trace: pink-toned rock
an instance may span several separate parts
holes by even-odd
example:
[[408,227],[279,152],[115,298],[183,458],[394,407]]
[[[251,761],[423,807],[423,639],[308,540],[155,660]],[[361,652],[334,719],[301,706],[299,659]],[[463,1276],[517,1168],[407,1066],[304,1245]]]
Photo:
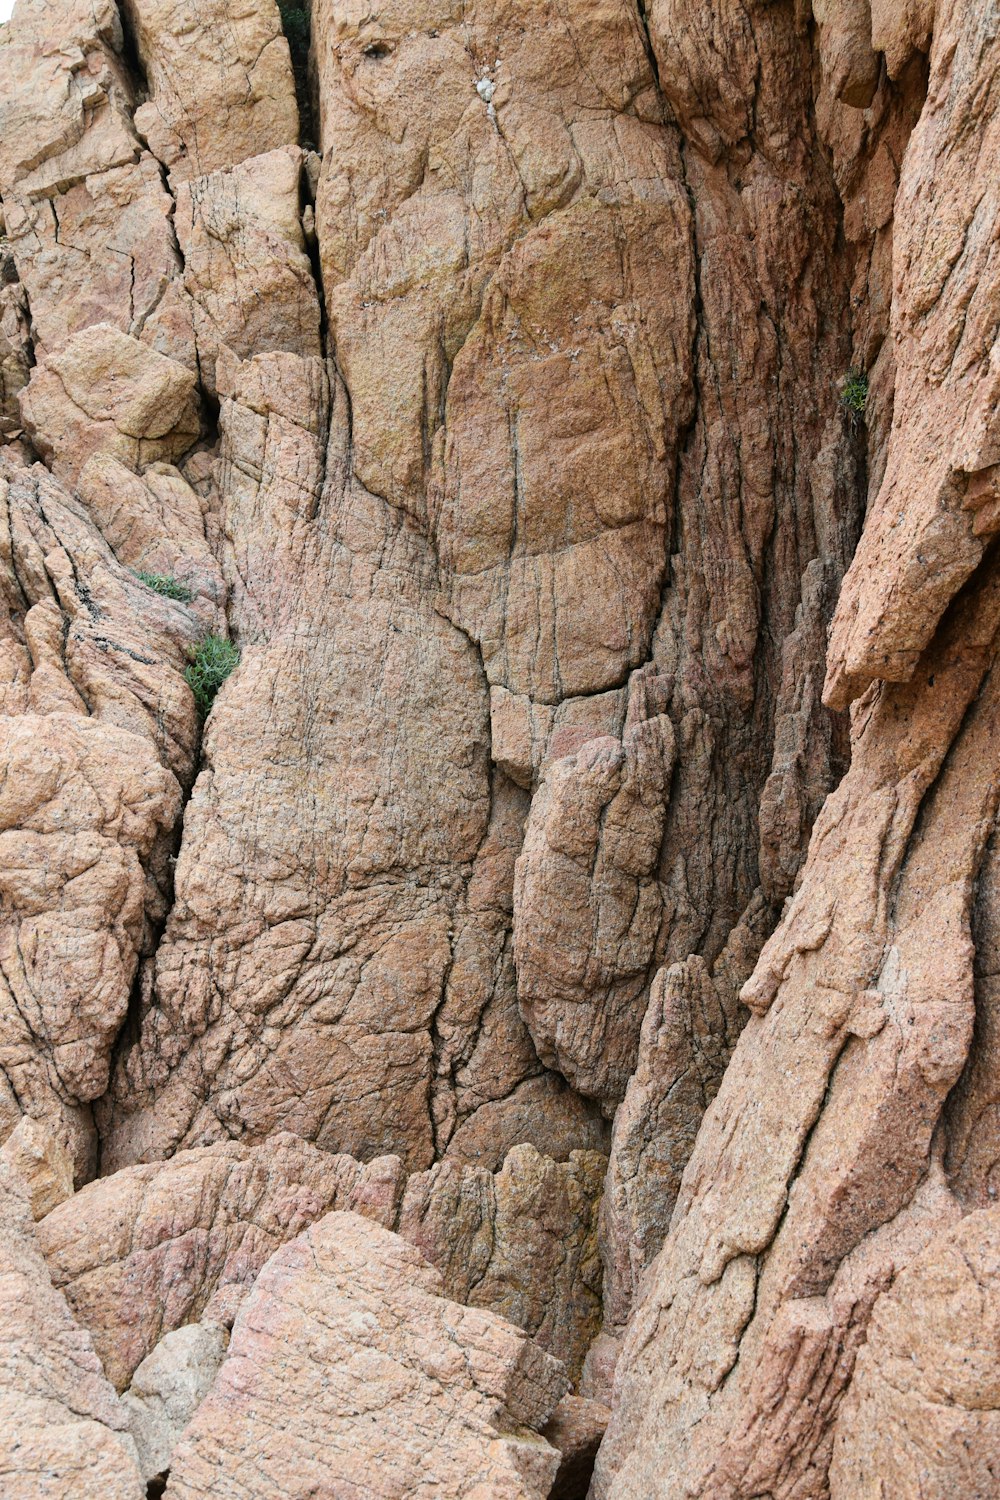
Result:
[[20,1179],[27,1191],[33,1220],[37,1221],[71,1196],[74,1190],[74,1171],[72,1157],[64,1144],[53,1132],[29,1116],[24,1116],[0,1148],[0,1158]]
[[88,1335],[73,1319],[64,1296],[53,1288],[34,1237],[26,1192],[4,1163],[0,1163],[0,1490],[8,1500],[138,1500],[145,1494],[124,1412],[100,1365]]
[[515,885],[514,931],[519,1003],[540,1056],[583,1092],[598,1097],[610,1113],[623,1092],[635,1060],[642,994],[647,984],[661,922],[662,894],[655,877],[674,756],[674,734],[669,718],[658,715],[628,729],[623,740],[593,739],[574,755],[551,762],[533,802]]
[[206,0],[196,5],[189,0],[124,0],[123,7],[149,87],[149,98],[136,112],[135,125],[175,182],[231,166],[247,158],[297,141],[299,125],[289,53],[274,0]]
[[980,562],[991,537],[1000,529],[1000,362],[996,342],[1000,279],[995,246],[996,190],[980,184],[995,181],[1000,153],[1000,113],[996,106],[1000,44],[987,12],[953,0],[937,7],[927,104],[907,146],[894,213],[892,334],[897,347],[893,424],[886,470],[838,604],[830,646],[826,697],[843,707],[876,679],[907,681],[951,599]]
[[166,1495],[172,1499],[258,1497],[372,1493],[374,1484],[387,1500],[430,1500],[431,1496],[466,1496],[470,1500],[545,1500],[558,1467],[560,1454],[537,1434],[556,1406],[567,1385],[560,1365],[502,1319],[446,1301],[441,1278],[412,1246],[357,1215],[333,1212],[280,1251],[265,1265],[234,1327],[227,1357],[210,1392],[174,1453]]
[[934,1238],[875,1304],[864,1348],[859,1352],[854,1380],[838,1414],[830,1476],[831,1500],[882,1500],[882,1496],[920,1496],[922,1500],[944,1500],[960,1496],[975,1500],[989,1500],[1000,1487],[1000,1208],[972,1213]]
[[[179,1154],[167,1163],[129,1168],[90,1184],[40,1225],[41,1244],[55,1284],[65,1292],[78,1320],[90,1331],[110,1379],[122,1390],[164,1333],[200,1318],[219,1288],[250,1285],[270,1255],[314,1220],[334,1207],[377,1209],[368,1188],[369,1171],[350,1158],[331,1156],[285,1134],[253,1150],[233,1143]],[[395,1205],[383,1205],[390,1223]]]
[[[513,866],[524,811],[522,794],[489,786],[486,690],[478,660],[466,637],[438,612],[427,589],[434,563],[423,539],[344,475],[346,396],[334,386],[334,432],[327,431],[328,372],[319,360],[275,352],[246,361],[220,360],[223,442],[219,476],[244,659],[214,707],[205,744],[206,766],[189,805],[173,910],[156,965],[156,1003],[146,1005],[105,1107],[107,1162],[115,1166],[231,1135],[259,1141],[282,1128],[363,1159],[392,1151],[413,1171],[425,1168],[463,1131],[454,1154],[492,1167],[525,1138],[551,1154],[603,1143],[603,1132],[578,1097],[545,1071],[518,1014],[508,935]],[[290,741],[310,743],[308,764],[286,751]],[[480,1108],[490,1113],[481,1131],[470,1121]]]
[[93,454],[115,456],[134,469],[157,460],[178,458],[194,444],[201,429],[195,376],[191,371],[107,324],[98,324],[74,336],[61,350],[36,367],[20,401],[24,424],[39,452],[50,461],[54,472],[73,484]]
[[735,933],[711,970],[697,956],[659,972],[653,985],[640,1036],[638,1062],[614,1121],[607,1178],[600,1213],[600,1245],[604,1263],[603,1306],[606,1332],[619,1339],[646,1269],[658,1253],[667,1234],[681,1182],[703,1114],[718,1089],[745,1019],[738,1002],[738,990],[748,977],[762,941],[767,909],[762,900]]
[[563,1361],[572,1380],[577,1381],[585,1354],[601,1322],[601,1268],[597,1248],[597,1211],[607,1158],[594,1152],[574,1152],[567,1163],[556,1163],[524,1144],[512,1150],[497,1174],[449,1160],[409,1179],[395,1228],[401,1236],[418,1247],[441,1273],[446,1294],[464,1304],[489,1309],[525,1330],[544,1349]]
[[195,361],[191,316],[179,277],[180,263],[171,222],[173,204],[156,161],[142,146],[131,119],[136,89],[121,55],[124,40],[118,10],[113,3],[51,5],[42,0],[23,0],[0,40],[0,193],[10,246],[30,305],[33,342],[39,358],[62,347],[75,332],[104,321],[192,367]]
[[559,1467],[548,1500],[586,1500],[596,1455],[610,1416],[608,1408],[599,1402],[568,1394],[562,1399],[542,1431],[542,1435],[561,1455]]
[[183,283],[191,298],[200,376],[208,393],[216,393],[215,362],[221,345],[242,359],[277,349],[308,356],[320,356],[320,308],[303,235],[300,204],[301,150],[290,146],[248,159],[235,166],[178,186],[175,225],[184,265]]

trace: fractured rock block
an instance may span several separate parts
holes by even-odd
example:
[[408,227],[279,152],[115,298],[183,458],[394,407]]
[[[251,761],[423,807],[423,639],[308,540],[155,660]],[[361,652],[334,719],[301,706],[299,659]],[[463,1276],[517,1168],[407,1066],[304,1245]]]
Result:
[[28,1200],[23,1188],[4,1163],[0,1163],[0,1491],[6,1500],[106,1500],[140,1500],[144,1493],[124,1412],[102,1369],[88,1334],[74,1321],[63,1294],[53,1288],[32,1230]]
[[134,468],[161,459],[178,459],[196,440],[201,430],[196,375],[190,370],[107,324],[98,324],[75,335],[58,351],[36,367],[21,400],[22,418],[40,453],[51,462],[53,471],[73,484],[91,455],[106,452]]
[[378,1494],[388,1500],[418,1500],[461,1495],[470,1500],[546,1500],[560,1456],[539,1434],[566,1389],[563,1367],[500,1317],[446,1301],[442,1279],[415,1248],[371,1222],[349,1213],[331,1213],[275,1254],[263,1269],[234,1326],[229,1351],[213,1387],[174,1453],[167,1496],[177,1500],[213,1495],[214,1500],[303,1500],[315,1494]]
[[[131,1167],[91,1183],[40,1225],[41,1243],[55,1283],[64,1290],[77,1317],[91,1332],[110,1379],[123,1389],[164,1333],[200,1318],[216,1292],[227,1285],[248,1286],[271,1254],[286,1240],[333,1207],[353,1208],[360,1199],[368,1212],[378,1209],[367,1186],[380,1167],[364,1168],[350,1157],[332,1156],[288,1135],[279,1135],[253,1150],[235,1143],[182,1152],[166,1162]],[[391,1197],[384,1206],[388,1217],[395,1210]]]

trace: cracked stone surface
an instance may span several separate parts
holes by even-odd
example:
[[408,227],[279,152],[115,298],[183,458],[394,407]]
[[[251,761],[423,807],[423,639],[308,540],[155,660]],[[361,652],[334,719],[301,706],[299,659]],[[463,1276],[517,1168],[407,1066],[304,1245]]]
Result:
[[[611,1500],[819,1500],[964,1494],[996,1500],[994,1334],[1000,1047],[995,658],[998,604],[998,23],[983,0],[428,0],[204,0],[19,0],[0,40],[0,1147],[16,1203],[10,1255],[38,1238],[55,1291],[29,1247],[31,1328],[7,1280],[19,1370],[55,1370],[52,1400],[4,1474],[26,1499],[60,1431],[67,1348],[89,1371],[82,1426],[52,1462],[54,1493],[133,1494],[139,1476],[116,1389],[127,1390],[146,1478],[171,1470],[167,1494],[294,1494],[333,1483],[316,1433],[328,1424],[345,1494],[408,1493],[558,1496]],[[199,712],[185,672],[209,634],[235,647],[236,667]],[[253,1410],[279,1413],[295,1440],[260,1444]],[[323,1379],[342,1356],[362,1371],[353,1395]],[[468,1373],[486,1349],[498,1386]]]
[[174,1453],[167,1493],[170,1497],[283,1495],[305,1497],[322,1485],[335,1493],[371,1493],[374,1481],[383,1496],[420,1500],[442,1494],[466,1495],[471,1500],[544,1500],[559,1466],[559,1453],[537,1434],[566,1390],[562,1366],[511,1325],[491,1314],[446,1301],[440,1277],[415,1249],[387,1231],[353,1214],[331,1213],[271,1258],[235,1322],[228,1352],[216,1381]]

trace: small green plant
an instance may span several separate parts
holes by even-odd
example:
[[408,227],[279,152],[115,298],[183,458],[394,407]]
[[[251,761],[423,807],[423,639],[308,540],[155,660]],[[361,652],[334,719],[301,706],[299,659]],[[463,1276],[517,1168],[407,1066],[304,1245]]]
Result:
[[851,415],[855,418],[864,414],[868,395],[868,377],[862,372],[853,369],[845,376],[841,385],[840,398],[842,404]]
[[186,603],[192,601],[193,595],[191,590],[172,575],[164,575],[152,573],[141,570],[135,570],[135,576],[149,588],[161,595],[171,599]]
[[199,645],[189,649],[190,664],[185,670],[184,676],[193,693],[201,718],[207,718],[219,689],[240,661],[239,651],[231,641],[214,634],[209,634]]

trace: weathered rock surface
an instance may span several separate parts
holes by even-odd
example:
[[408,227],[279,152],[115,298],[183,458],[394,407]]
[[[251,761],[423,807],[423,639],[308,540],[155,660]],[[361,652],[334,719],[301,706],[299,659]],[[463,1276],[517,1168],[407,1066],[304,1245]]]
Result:
[[103,322],[76,335],[58,352],[37,365],[20,400],[23,423],[41,456],[50,461],[53,472],[73,484],[93,454],[121,458],[130,468],[179,457],[197,440],[200,428],[195,376],[191,371]]
[[28,1194],[32,1217],[36,1222],[71,1196],[74,1190],[74,1172],[73,1161],[64,1143],[48,1129],[26,1114],[0,1147],[0,1158],[20,1179]]
[[182,0],[124,0],[123,10],[145,75],[149,96],[135,114],[135,128],[148,140],[151,151],[177,181],[231,166],[251,156],[297,141],[298,120],[289,52],[274,0],[212,0],[194,5]]
[[165,1164],[133,1167],[90,1184],[39,1225],[40,1241],[55,1284],[64,1292],[78,1320],[89,1330],[111,1381],[122,1390],[165,1333],[201,1319],[215,1294],[227,1287],[247,1288],[275,1250],[328,1210],[363,1203],[367,1213],[382,1213],[391,1224],[395,1205],[392,1193],[384,1204],[366,1188],[373,1172],[376,1186],[382,1181],[377,1168],[364,1168],[354,1160],[322,1152],[287,1134],[252,1150],[233,1143],[180,1154]]
[[601,1319],[601,1265],[597,1247],[597,1210],[607,1158],[594,1152],[574,1152],[567,1163],[556,1163],[526,1144],[515,1148],[495,1175],[480,1167],[462,1165],[451,1159],[409,1179],[395,1228],[401,1236],[417,1246],[441,1273],[446,1293],[456,1301],[492,1310],[528,1332],[540,1346],[561,1360],[575,1382]]
[[[167,1493],[289,1494],[340,1483],[364,1494],[385,1465],[399,1492],[546,1494],[558,1461],[517,1403],[554,1354],[581,1388],[615,1407],[596,1462],[595,1497],[794,1500],[997,1491],[992,1374],[1000,1111],[1000,862],[996,842],[998,559],[997,15],[974,0],[584,0],[560,11],[541,0],[281,3],[270,0],[20,0],[0,39],[0,1147],[27,1186],[51,1271],[130,1407],[154,1482],[192,1414]],[[183,671],[208,631],[235,641],[240,661],[201,723]],[[562,1406],[564,1459],[555,1493],[583,1493],[604,1408]],[[96,1475],[129,1447],[113,1400]],[[359,1378],[322,1384],[336,1348]],[[229,1327],[235,1347],[195,1415]],[[476,1360],[497,1357],[489,1401]],[[260,1436],[262,1410],[294,1440]]]
[[305,246],[300,207],[301,150],[288,146],[181,184],[177,191],[175,227],[184,266],[184,286],[191,299],[199,374],[208,393],[216,394],[215,365],[220,345],[242,358],[272,350],[285,350],[307,356],[321,355],[319,302]]
[[935,8],[927,102],[908,145],[895,202],[893,335],[897,348],[893,422],[886,471],[839,601],[831,640],[827,691],[830,701],[844,706],[874,679],[908,680],[955,591],[970,577],[1000,526],[1000,372],[996,341],[1000,270],[994,231],[998,212],[996,163],[1000,160],[1000,44],[992,11],[952,0]]
[[169,1469],[174,1448],[212,1386],[228,1347],[228,1332],[222,1325],[195,1323],[167,1332],[137,1368],[121,1401],[135,1445],[141,1474],[146,1481],[165,1475]]
[[[951,1283],[956,1348],[936,1354],[934,1326],[954,1244],[975,1240],[989,1270],[971,1275],[978,1314],[987,1319],[994,1259],[988,1215],[961,1214],[984,1200],[997,1141],[992,1110],[991,883],[983,855],[995,824],[998,588],[995,557],[981,542],[965,559],[934,464],[952,465],[947,446],[930,438],[926,464],[919,456],[933,422],[961,442],[975,411],[993,409],[990,349],[998,325],[989,236],[974,232],[949,259],[947,205],[930,233],[927,182],[939,149],[989,153],[993,112],[969,107],[995,77],[995,28],[958,5],[937,8],[926,106],[903,159],[892,237],[895,406],[891,429],[875,448],[876,499],[841,602],[830,650],[829,693],[840,704],[880,677],[852,708],[852,767],[818,818],[801,881],[741,996],[753,1014],[699,1132],[661,1253],[648,1273],[616,1367],[614,1415],[598,1459],[595,1496],[676,1493],[733,1499],[996,1491],[993,1433],[974,1416],[995,1406],[992,1377],[976,1367],[979,1333],[963,1332],[961,1284]],[[876,103],[867,161],[897,136],[906,113]],[[933,547],[924,522],[932,504],[950,568],[935,569],[930,593],[921,580]],[[916,316],[914,288],[933,263],[943,279]],[[944,1404],[907,1435],[902,1424],[939,1388]],[[945,193],[960,218],[972,178],[960,170]],[[892,1360],[919,1339],[922,1353],[912,1371]],[[951,1358],[969,1375],[965,1388],[948,1376]],[[898,566],[883,543],[890,531],[902,549]],[[869,333],[883,315],[869,309]]]
[[917,1495],[932,1500],[949,1496],[988,1497],[1000,1492],[1000,1374],[996,1360],[1000,1341],[1000,1209],[975,1211],[933,1239],[874,1305],[865,1346],[859,1353],[854,1380],[838,1417],[830,1477],[831,1500],[872,1500],[883,1495]]
[[234,1326],[226,1361],[174,1454],[167,1495],[177,1500],[210,1494],[217,1497],[368,1493],[413,1500],[460,1494],[474,1500],[544,1500],[559,1465],[559,1454],[537,1434],[566,1390],[562,1367],[511,1326],[495,1316],[446,1301],[440,1277],[415,1249],[376,1225],[352,1214],[331,1213],[288,1245],[266,1265]]
[[608,1408],[599,1402],[568,1394],[562,1399],[542,1431],[542,1436],[560,1452],[560,1463],[548,1500],[586,1500],[597,1452],[610,1416]]
[[0,1490],[12,1500],[36,1500],[43,1495],[58,1500],[137,1500],[144,1494],[124,1411],[101,1368],[88,1334],[74,1321],[63,1295],[53,1288],[34,1237],[27,1194],[5,1164],[0,1162]]
[[0,499],[4,534],[2,714],[0,728],[5,774],[0,809],[4,896],[0,924],[0,1131],[6,1137],[25,1113],[50,1124],[56,1137],[69,1140],[77,1173],[83,1181],[92,1175],[96,1138],[89,1105],[106,1090],[111,1050],[124,1020],[139,960],[151,951],[168,902],[170,852],[184,787],[191,780],[198,730],[191,695],[181,676],[186,647],[198,634],[188,609],[158,597],[122,568],[78,502],[43,470],[0,455]]

